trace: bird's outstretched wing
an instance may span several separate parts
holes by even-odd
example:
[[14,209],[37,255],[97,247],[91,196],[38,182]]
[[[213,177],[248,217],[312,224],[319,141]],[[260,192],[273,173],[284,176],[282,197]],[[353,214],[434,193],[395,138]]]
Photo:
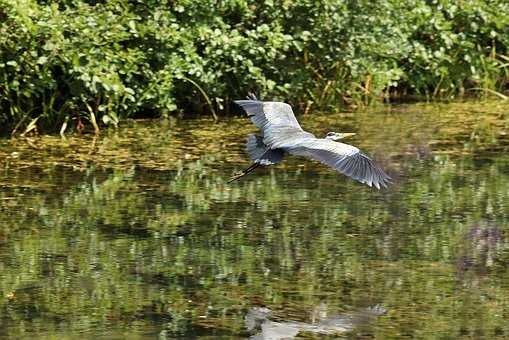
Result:
[[359,148],[346,144],[336,142],[328,139],[306,138],[294,144],[283,148],[291,154],[307,157],[321,162],[346,175],[360,182],[380,189],[380,187],[387,187],[391,179],[372,159],[360,152]]
[[280,128],[284,127],[299,132],[303,131],[296,118],[290,105],[282,102],[267,102],[252,99],[248,100],[239,100],[233,101],[245,111],[255,125],[261,130],[263,135],[266,136],[270,130],[276,127]]

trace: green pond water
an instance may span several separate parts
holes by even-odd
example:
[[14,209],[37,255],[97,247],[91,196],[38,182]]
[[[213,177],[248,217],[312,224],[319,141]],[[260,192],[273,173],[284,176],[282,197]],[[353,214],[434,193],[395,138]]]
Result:
[[[0,141],[0,337],[63,339],[225,338],[276,339],[280,336],[305,338],[450,339],[509,338],[509,127],[507,102],[386,107],[362,113],[299,116],[302,126],[320,136],[329,131],[357,132],[349,141],[375,157],[395,180],[390,189],[377,191],[311,161],[290,157],[281,165],[258,170],[241,181],[226,185],[229,176],[250,164],[242,148],[245,135],[256,130],[247,119],[239,117],[214,124],[211,120],[130,122],[116,131],[103,131],[101,136],[36,137]],[[252,313],[263,309],[272,311],[253,324]]]

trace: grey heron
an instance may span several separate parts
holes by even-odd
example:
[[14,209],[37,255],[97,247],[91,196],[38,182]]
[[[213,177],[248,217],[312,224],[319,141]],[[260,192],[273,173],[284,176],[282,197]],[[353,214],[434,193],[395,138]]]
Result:
[[247,138],[246,151],[253,162],[251,166],[231,178],[228,183],[245,176],[259,166],[267,166],[280,163],[286,154],[302,156],[316,160],[360,182],[378,188],[387,186],[391,179],[371,158],[363,154],[358,148],[336,141],[355,134],[330,132],[323,138],[317,138],[312,134],[303,130],[297,120],[290,105],[282,102],[259,101],[252,93],[247,100],[237,100],[233,102],[241,107],[250,118],[253,124],[260,129],[261,135],[250,134]]

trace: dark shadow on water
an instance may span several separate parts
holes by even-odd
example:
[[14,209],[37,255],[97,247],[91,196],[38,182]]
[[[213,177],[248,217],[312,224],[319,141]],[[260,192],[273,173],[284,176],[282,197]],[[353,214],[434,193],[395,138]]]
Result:
[[142,222],[138,221],[132,221],[127,219],[121,220],[121,223],[109,224],[104,221],[100,219],[96,221],[96,225],[98,230],[106,237],[112,239],[116,239],[120,237],[131,237],[135,239],[143,239],[147,238],[151,236],[150,232]]

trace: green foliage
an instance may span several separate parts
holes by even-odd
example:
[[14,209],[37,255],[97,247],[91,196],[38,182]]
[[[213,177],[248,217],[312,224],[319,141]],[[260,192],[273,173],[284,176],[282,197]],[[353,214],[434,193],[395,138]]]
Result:
[[424,95],[430,98],[454,97],[470,90],[485,93],[506,91],[508,79],[509,2],[478,0],[466,2],[413,0],[405,1],[386,0],[377,2],[336,0],[290,0],[281,2],[244,0],[210,1],[84,1],[0,0],[0,122],[5,130],[20,130],[36,118],[39,126],[56,129],[69,120],[71,127],[82,127],[82,120],[116,125],[123,118],[135,115],[168,115],[175,112],[228,112],[231,99],[244,97],[247,91],[254,90],[263,97],[285,99],[305,109],[313,108],[329,110],[338,104],[357,105],[386,99],[392,96]]

